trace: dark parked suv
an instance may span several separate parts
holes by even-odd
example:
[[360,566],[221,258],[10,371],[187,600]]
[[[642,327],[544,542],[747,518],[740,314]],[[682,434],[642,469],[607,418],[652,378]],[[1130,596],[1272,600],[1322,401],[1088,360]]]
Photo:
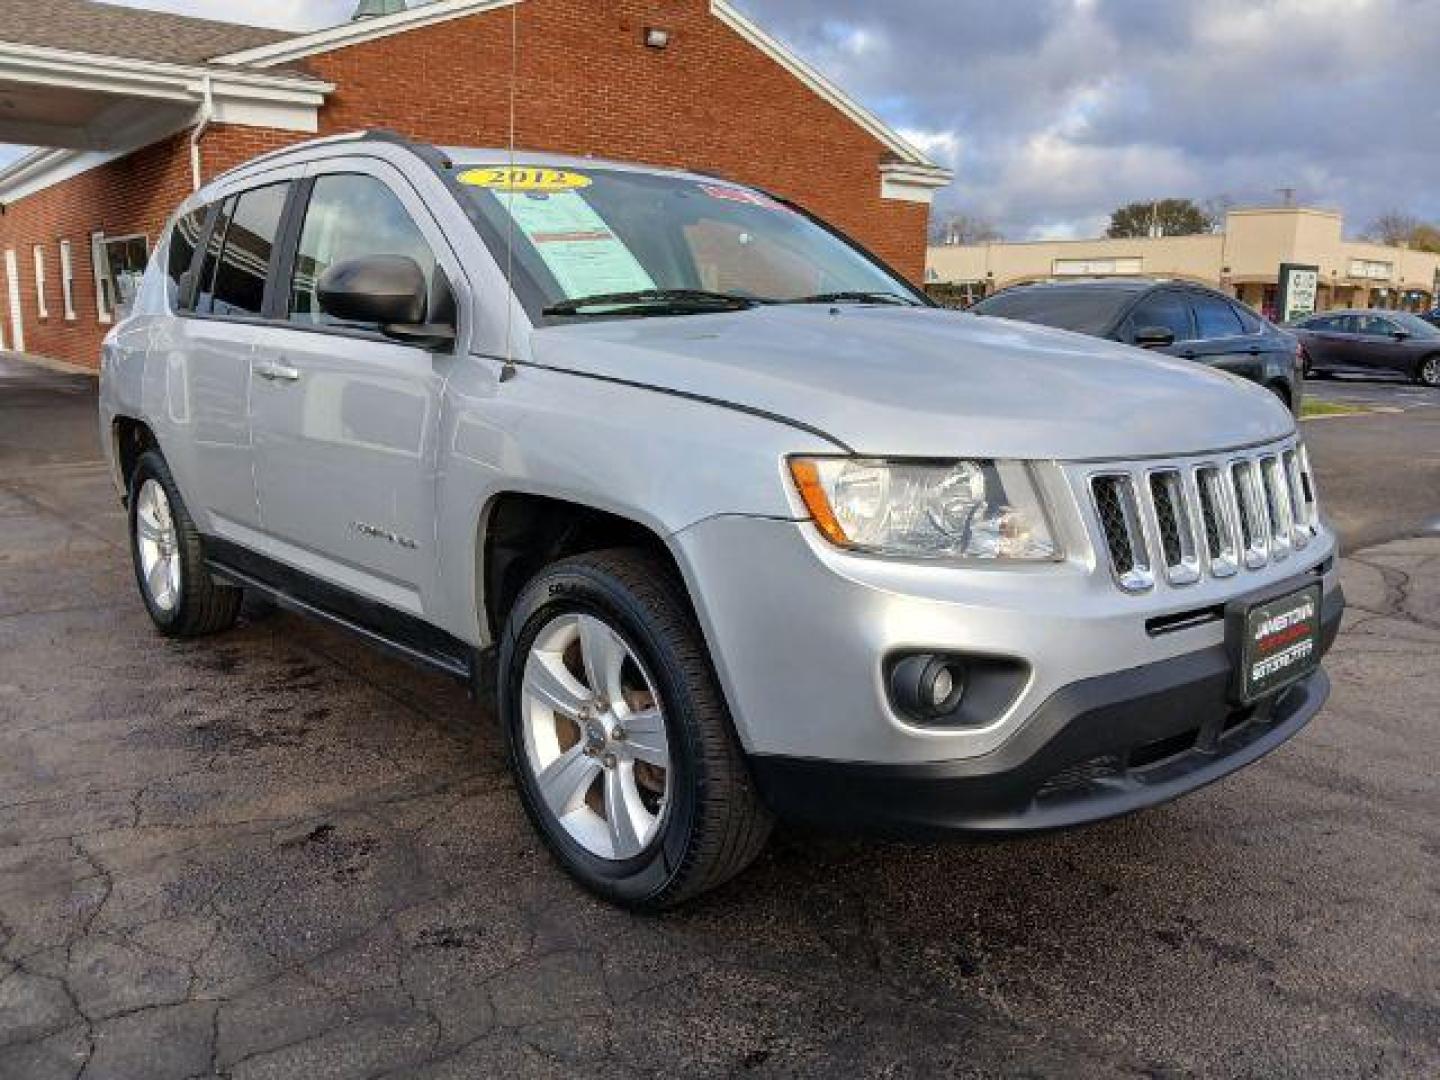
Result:
[[1404,376],[1426,386],[1440,387],[1440,329],[1419,316],[1399,311],[1350,310],[1325,312],[1296,322],[1292,330],[1306,348],[1308,364],[1307,373],[1325,374],[1334,371],[1348,371],[1369,374],[1389,372]]
[[1245,377],[1277,393],[1297,415],[1301,404],[1303,353],[1295,338],[1272,324],[1246,306],[1218,292],[1195,284],[1133,280],[1040,283],[1009,288],[971,307],[971,313],[1041,324],[1130,344],[1197,361]]

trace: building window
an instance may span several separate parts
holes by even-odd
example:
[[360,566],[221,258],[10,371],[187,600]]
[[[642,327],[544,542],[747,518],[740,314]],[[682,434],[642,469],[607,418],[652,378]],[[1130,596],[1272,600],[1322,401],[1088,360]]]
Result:
[[110,284],[105,252],[105,238],[102,232],[91,233],[91,257],[98,321],[102,323],[110,323],[113,318],[113,303],[110,291]]
[[1349,276],[1355,278],[1373,280],[1388,280],[1392,277],[1393,269],[1393,263],[1387,261],[1360,259],[1350,259]]
[[106,237],[104,243],[107,274],[111,286],[112,310],[123,307],[128,309],[135,302],[148,262],[148,240],[142,233],[118,237]]
[[71,244],[69,240],[60,240],[59,245],[60,271],[61,278],[64,318],[68,321],[74,321],[77,317],[74,301],[74,271]]
[[1113,258],[1081,259],[1054,259],[1052,266],[1053,276],[1092,276],[1137,275],[1142,272],[1142,259],[1138,257],[1117,257]]
[[35,278],[37,311],[39,318],[48,319],[48,307],[46,297],[46,288],[44,254],[44,249],[39,245],[35,245],[33,249],[34,271]]

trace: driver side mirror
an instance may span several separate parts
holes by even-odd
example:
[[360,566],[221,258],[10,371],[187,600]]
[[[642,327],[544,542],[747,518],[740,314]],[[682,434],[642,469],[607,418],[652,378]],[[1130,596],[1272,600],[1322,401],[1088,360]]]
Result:
[[1410,338],[1411,336],[1410,332],[1402,329],[1397,329],[1392,332],[1393,339],[1398,342],[1402,342]]
[[442,348],[455,342],[456,332],[452,303],[435,303],[437,321],[430,322],[432,304],[428,283],[418,264],[406,255],[371,255],[334,264],[323,273],[317,283],[317,297],[321,311],[333,318],[347,322],[378,324],[385,335],[405,343],[432,349]]
[[1140,348],[1155,349],[1168,347],[1175,344],[1176,336],[1172,329],[1159,326],[1148,326],[1137,329],[1133,336],[1132,343]]

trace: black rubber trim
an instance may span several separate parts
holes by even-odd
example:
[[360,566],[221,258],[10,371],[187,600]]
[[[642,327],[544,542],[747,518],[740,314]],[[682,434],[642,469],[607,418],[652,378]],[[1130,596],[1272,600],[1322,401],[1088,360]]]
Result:
[[281,607],[315,618],[354,633],[375,646],[418,665],[449,675],[473,687],[480,667],[477,649],[424,621],[218,537],[206,536],[203,541],[210,572],[235,584],[261,591]]
[[[1229,702],[1233,666],[1228,645],[1222,644],[1176,658],[1081,681],[1062,688],[1044,702],[1014,736],[990,754],[954,761],[905,764],[841,762],[752,754],[751,770],[770,808],[783,819],[819,827],[902,836],[1040,831],[1086,824],[1166,802],[1212,782],[1260,758],[1292,737],[1317,713],[1329,695],[1329,679],[1320,669],[1267,700],[1244,708]],[[1338,586],[1325,594],[1322,615],[1322,655],[1334,644],[1345,604]],[[1113,759],[1117,766],[1086,777],[1091,765]],[[1179,753],[1166,751],[1178,739]]]

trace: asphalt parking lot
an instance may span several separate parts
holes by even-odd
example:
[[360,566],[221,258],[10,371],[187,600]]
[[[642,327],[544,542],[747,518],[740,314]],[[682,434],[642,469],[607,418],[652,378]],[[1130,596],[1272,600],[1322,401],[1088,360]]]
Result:
[[93,381],[0,362],[0,1078],[16,1078],[629,1076],[1434,1076],[1440,1073],[1440,695],[1440,404],[1378,385],[1314,384],[1315,395],[1362,393],[1400,411],[1306,422],[1325,502],[1355,553],[1343,565],[1352,610],[1329,666],[1336,687],[1328,709],[1292,743],[1253,768],[1177,804],[1087,830],[1010,843],[900,846],[782,832],[750,874],[691,909],[662,918],[636,918],[592,901],[552,867],[520,814],[485,703],[471,704],[459,688],[288,614],[254,611],[233,633],[200,642],[170,643],[153,634],[133,588],[120,509],[97,457]]

